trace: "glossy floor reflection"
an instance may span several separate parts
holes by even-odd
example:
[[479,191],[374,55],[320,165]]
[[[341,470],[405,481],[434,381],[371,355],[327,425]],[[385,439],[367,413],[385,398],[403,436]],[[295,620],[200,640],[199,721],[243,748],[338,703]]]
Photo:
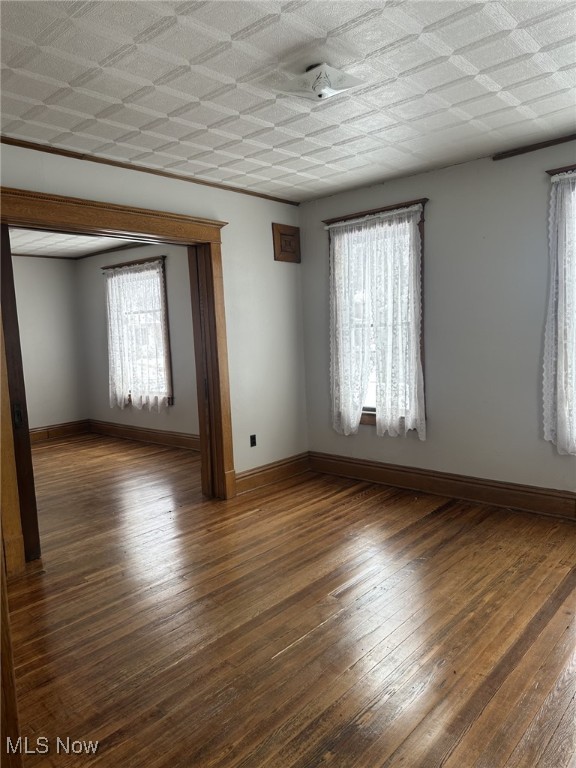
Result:
[[187,768],[302,768],[327,764],[339,768],[415,767],[480,768],[567,768],[574,756],[576,527],[573,523],[309,473],[228,501],[207,501],[201,496],[199,457],[191,452],[90,435],[35,447],[34,454],[45,570],[11,585],[10,598],[22,735],[99,741],[97,754],[29,754],[24,766]]

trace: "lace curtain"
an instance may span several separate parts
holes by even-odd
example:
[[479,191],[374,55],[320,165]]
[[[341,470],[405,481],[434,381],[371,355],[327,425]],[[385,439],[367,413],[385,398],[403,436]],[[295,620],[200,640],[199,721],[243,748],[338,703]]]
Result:
[[139,409],[160,410],[170,404],[172,395],[170,368],[168,327],[165,299],[164,265],[162,260],[121,267],[106,270],[109,365],[109,381],[110,407],[131,405]]
[[549,223],[550,287],[544,346],[544,438],[556,445],[560,454],[576,454],[576,173],[552,176]]
[[328,226],[330,233],[330,315],[332,424],[337,432],[347,435],[357,432],[368,389],[370,373],[376,368],[376,429],[378,435],[405,436],[409,430],[415,429],[420,439],[425,440],[425,409],[420,347],[421,321],[421,244],[418,224],[422,214],[422,205],[407,208]]

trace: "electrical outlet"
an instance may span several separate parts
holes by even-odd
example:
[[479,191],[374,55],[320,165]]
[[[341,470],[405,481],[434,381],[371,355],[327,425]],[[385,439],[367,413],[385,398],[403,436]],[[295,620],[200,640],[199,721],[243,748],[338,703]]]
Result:
[[250,447],[255,447],[256,445],[256,435],[254,434],[252,435],[250,435]]

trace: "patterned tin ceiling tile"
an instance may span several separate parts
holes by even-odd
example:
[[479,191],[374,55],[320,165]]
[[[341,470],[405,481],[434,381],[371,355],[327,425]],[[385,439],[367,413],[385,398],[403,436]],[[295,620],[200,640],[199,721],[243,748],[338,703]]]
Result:
[[[542,141],[575,131],[576,3],[513,0],[421,2],[414,0],[316,2],[308,0],[257,2],[69,2],[5,0],[0,5],[2,36],[2,132],[9,137],[120,160],[299,200],[367,183],[500,151],[531,141]],[[323,60],[365,81],[349,92],[320,103],[281,93],[280,84]]]
[[13,255],[32,255],[65,258],[76,258],[99,251],[132,244],[129,240],[117,238],[84,236],[15,228],[10,228],[10,247]]

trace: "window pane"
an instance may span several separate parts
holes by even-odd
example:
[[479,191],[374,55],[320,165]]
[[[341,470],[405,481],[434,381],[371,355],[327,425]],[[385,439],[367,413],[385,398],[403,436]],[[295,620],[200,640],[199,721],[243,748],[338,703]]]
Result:
[[419,223],[423,206],[416,205],[330,226],[331,290],[331,374],[332,422],[335,430],[343,434],[355,434],[363,408],[375,411],[377,434],[399,435],[415,429],[421,439],[425,439],[425,414],[422,370],[420,357],[421,295],[420,275],[421,245]]
[[167,404],[171,394],[167,318],[165,296],[163,266],[160,261],[149,264],[112,270],[107,276],[108,299],[110,383],[110,397],[111,405],[157,408]]

